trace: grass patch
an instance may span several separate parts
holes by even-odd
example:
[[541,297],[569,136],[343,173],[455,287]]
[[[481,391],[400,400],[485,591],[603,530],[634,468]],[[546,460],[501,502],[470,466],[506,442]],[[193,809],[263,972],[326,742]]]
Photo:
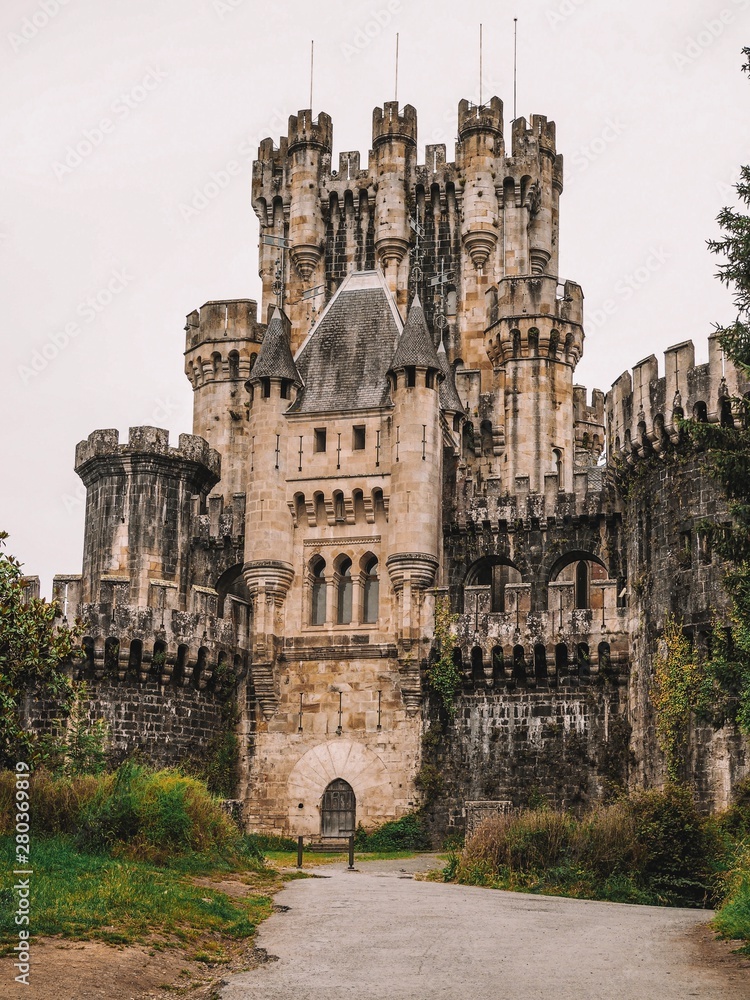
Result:
[[[245,898],[231,898],[224,893],[193,883],[186,869],[211,871],[215,868],[210,858],[192,857],[192,864],[180,867],[157,867],[150,863],[84,852],[67,836],[40,838],[34,843],[32,891],[33,935],[58,935],[75,939],[97,939],[113,944],[132,944],[145,941],[156,934],[166,944],[179,944],[186,947],[197,941],[206,949],[205,938],[211,935],[238,941],[252,936],[258,923],[271,913],[271,899],[265,895],[250,895]],[[4,905],[0,913],[0,943],[7,948],[18,939],[11,906]],[[12,871],[14,854],[11,837],[0,838],[0,860],[6,873]],[[3,879],[2,897],[12,897],[12,875]],[[221,944],[217,943],[216,955],[222,952]]]

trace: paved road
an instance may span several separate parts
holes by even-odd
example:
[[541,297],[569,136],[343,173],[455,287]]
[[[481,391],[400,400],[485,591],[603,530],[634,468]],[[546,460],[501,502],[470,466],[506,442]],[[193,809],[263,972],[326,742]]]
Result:
[[231,978],[221,993],[222,1000],[506,1000],[745,1000],[750,997],[750,976],[732,976],[699,963],[691,930],[711,916],[704,911],[621,905],[518,894],[412,880],[408,872],[424,867],[425,860],[365,863],[354,873],[337,866],[318,869],[326,877],[290,883],[275,900],[290,910],[273,916],[260,929],[257,944],[279,960]]

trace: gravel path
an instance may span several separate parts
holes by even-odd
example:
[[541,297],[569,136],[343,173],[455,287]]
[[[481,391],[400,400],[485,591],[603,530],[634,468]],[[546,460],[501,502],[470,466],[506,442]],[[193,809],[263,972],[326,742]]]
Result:
[[275,900],[290,910],[273,915],[260,929],[256,945],[276,957],[257,970],[232,977],[220,994],[224,1000],[506,1000],[721,1000],[750,999],[750,975],[707,963],[698,956],[695,927],[711,918],[707,911],[622,905],[512,893],[414,880],[410,873],[435,865],[432,858],[406,861],[362,863],[354,873],[338,865],[319,868],[320,878],[290,883]]

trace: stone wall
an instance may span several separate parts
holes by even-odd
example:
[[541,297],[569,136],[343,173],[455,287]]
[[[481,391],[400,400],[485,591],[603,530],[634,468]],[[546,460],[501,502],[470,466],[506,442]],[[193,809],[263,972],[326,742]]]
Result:
[[464,833],[467,803],[493,802],[507,808],[547,803],[557,808],[578,810],[604,799],[626,784],[630,760],[628,724],[623,715],[624,701],[617,685],[604,684],[561,693],[546,691],[518,691],[511,693],[463,696],[458,703],[455,720],[441,731],[435,713],[423,742],[422,783],[428,786],[436,770],[438,787],[427,809],[430,827],[438,841],[447,832]]
[[[712,553],[700,531],[701,519],[728,520],[725,502],[715,483],[704,472],[702,458],[679,451],[639,462],[623,479],[628,495],[625,517],[631,622],[632,664],[628,701],[628,717],[633,729],[633,743],[638,759],[631,776],[635,787],[661,785],[665,779],[664,760],[657,743],[654,711],[650,694],[653,677],[653,656],[668,613],[681,620],[700,653],[706,653],[714,615],[721,614],[728,604],[722,581],[728,565]],[[717,728],[697,724],[692,727],[684,774],[694,784],[700,805],[707,810],[725,808],[730,802],[730,788],[750,770],[749,746],[732,724]]]

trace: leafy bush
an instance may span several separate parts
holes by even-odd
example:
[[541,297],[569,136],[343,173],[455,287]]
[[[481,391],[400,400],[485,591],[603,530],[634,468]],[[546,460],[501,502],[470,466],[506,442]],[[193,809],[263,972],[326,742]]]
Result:
[[245,835],[244,840],[262,854],[269,851],[274,851],[285,852],[297,850],[297,840],[293,838],[255,832]]
[[743,940],[748,942],[741,950],[750,954],[750,845],[746,844],[740,853],[732,869],[724,875],[721,884],[722,895],[724,900],[718,911],[714,920],[714,927],[723,937]]
[[429,850],[431,845],[429,835],[425,829],[419,815],[415,813],[410,813],[398,820],[386,823],[368,834],[360,824],[355,835],[355,846],[357,850],[368,852],[385,852],[407,850]]

